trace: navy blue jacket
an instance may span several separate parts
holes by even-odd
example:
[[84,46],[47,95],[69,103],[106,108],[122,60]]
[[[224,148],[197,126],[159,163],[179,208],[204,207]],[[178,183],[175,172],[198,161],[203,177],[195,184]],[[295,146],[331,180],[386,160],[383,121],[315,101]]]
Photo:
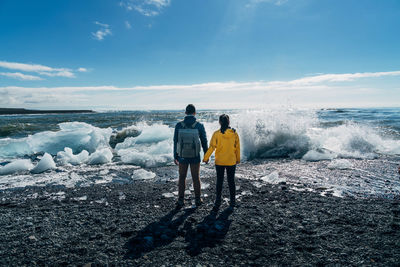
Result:
[[[194,129],[198,129],[199,135],[199,136],[204,153],[206,153],[208,149],[208,146],[206,132],[203,124],[199,122],[195,125]],[[176,124],[174,134],[174,140],[173,138],[174,144],[174,148],[173,153],[174,159],[180,160],[177,153],[177,149],[178,135],[179,129],[183,128],[180,122]],[[186,115],[183,121],[187,126],[193,125],[193,123],[197,121],[196,120],[195,116],[191,115]],[[200,154],[198,157],[198,162],[200,162]]]

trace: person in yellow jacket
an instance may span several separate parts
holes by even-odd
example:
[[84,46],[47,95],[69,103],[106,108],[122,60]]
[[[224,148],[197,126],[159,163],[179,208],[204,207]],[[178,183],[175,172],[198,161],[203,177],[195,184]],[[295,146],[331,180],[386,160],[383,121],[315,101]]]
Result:
[[213,133],[209,148],[204,156],[203,162],[208,163],[210,157],[215,149],[215,163],[217,176],[216,193],[216,198],[214,207],[214,211],[218,210],[221,204],[221,195],[225,169],[227,173],[227,178],[230,194],[230,206],[232,209],[235,205],[235,197],[236,193],[235,182],[235,176],[236,164],[240,163],[240,144],[239,137],[235,129],[230,128],[230,124],[229,115],[224,114],[219,117],[219,121],[221,128]]

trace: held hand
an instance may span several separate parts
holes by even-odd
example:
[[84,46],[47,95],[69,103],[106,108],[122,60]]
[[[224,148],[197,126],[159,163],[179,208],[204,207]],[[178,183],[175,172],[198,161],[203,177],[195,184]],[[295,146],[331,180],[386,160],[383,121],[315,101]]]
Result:
[[176,159],[175,158],[174,163],[177,165],[179,165],[179,161]]
[[209,160],[204,160],[203,158],[203,162],[206,164],[210,163],[209,162]]

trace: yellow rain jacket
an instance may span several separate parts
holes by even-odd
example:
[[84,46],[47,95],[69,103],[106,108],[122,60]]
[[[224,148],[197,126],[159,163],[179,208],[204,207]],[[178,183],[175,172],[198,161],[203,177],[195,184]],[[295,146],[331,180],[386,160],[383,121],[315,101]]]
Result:
[[215,164],[225,166],[232,166],[240,162],[240,144],[239,137],[235,130],[229,128],[225,131],[224,135],[220,130],[215,131],[210,142],[210,146],[207,151],[204,157],[203,161],[208,161],[212,153],[216,150],[215,155]]

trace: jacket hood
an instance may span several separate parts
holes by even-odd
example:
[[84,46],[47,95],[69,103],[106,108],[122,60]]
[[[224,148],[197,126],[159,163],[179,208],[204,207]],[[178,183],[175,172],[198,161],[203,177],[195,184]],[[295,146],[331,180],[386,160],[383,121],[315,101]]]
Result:
[[228,128],[222,136],[224,138],[230,138],[234,137],[236,132],[232,129],[230,128]]
[[189,125],[193,124],[196,120],[196,117],[192,115],[188,115],[186,116],[185,116],[184,120],[183,120],[185,124],[189,124]]

